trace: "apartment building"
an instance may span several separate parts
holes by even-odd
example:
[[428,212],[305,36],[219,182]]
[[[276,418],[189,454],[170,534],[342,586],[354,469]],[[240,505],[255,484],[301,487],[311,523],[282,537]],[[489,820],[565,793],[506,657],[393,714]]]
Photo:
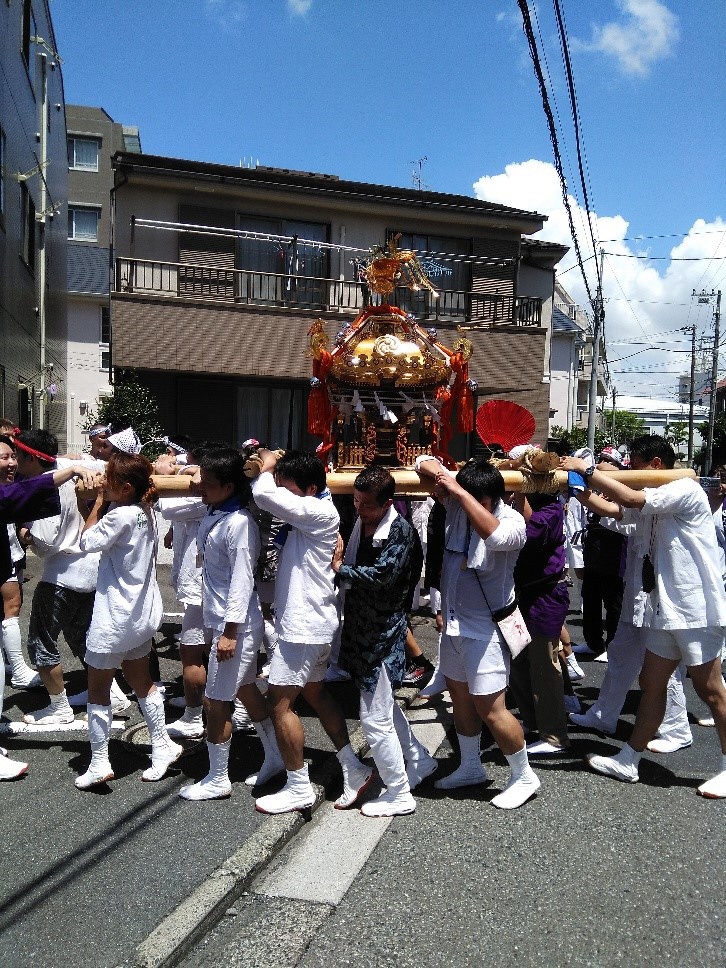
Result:
[[68,374],[66,397],[69,451],[75,452],[87,443],[81,431],[100,398],[112,391],[110,365],[110,286],[111,190],[113,186],[112,156],[119,151],[140,153],[141,146],[138,128],[115,122],[103,108],[68,104],[66,108],[68,171]]

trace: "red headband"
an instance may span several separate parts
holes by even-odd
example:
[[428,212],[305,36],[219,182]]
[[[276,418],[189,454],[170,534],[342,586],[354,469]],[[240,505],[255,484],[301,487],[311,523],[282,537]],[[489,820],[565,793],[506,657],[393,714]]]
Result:
[[[18,440],[16,435],[15,440],[15,446],[31,456],[35,457],[43,462],[47,462],[52,464],[56,463],[57,458],[36,450]],[[17,433],[21,432],[16,427]]]

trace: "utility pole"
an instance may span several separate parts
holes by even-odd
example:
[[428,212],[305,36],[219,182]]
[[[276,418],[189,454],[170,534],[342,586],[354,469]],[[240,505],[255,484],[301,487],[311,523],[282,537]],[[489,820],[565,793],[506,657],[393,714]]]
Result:
[[711,378],[711,393],[709,415],[709,421],[706,454],[705,472],[708,473],[712,464],[716,405],[718,374],[718,357],[720,334],[720,312],[721,290],[716,295],[716,309],[714,315],[714,337]]
[[688,457],[687,462],[689,467],[692,467],[694,448],[694,416],[695,394],[696,351],[696,327],[695,323],[690,326],[691,332],[691,358],[690,381],[689,404],[688,445]]
[[600,337],[604,320],[604,302],[602,290],[602,282],[604,266],[604,249],[600,249],[600,268],[593,328],[593,341],[591,371],[589,393],[588,425],[587,432],[587,445],[594,454],[595,427],[597,414],[597,392]]
[[614,384],[612,390],[612,414],[611,437],[612,445],[617,447],[615,436],[616,412],[616,388]]

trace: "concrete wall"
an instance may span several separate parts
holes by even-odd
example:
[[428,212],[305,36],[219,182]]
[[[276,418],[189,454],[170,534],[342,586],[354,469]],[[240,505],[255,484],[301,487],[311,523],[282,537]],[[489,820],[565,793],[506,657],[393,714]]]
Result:
[[[0,4],[0,122],[6,139],[3,178],[4,210],[0,219],[0,365],[4,372],[4,399],[0,401],[0,411],[19,424],[23,416],[19,413],[19,384],[33,388],[31,425],[39,426],[42,406],[45,424],[65,445],[66,321],[66,217],[67,175],[64,97],[60,64],[52,51],[55,41],[47,0],[38,0],[33,5],[34,20],[29,33],[46,39],[51,50],[30,43],[27,65],[22,50],[23,3]],[[37,398],[40,385],[41,329],[39,312],[41,289],[41,246],[46,255],[46,362],[53,365],[53,374],[46,382],[55,382],[59,390],[54,402]],[[48,192],[46,211],[55,206],[53,217],[44,217],[39,173],[36,160],[39,147],[42,63],[47,65],[47,100],[49,108],[46,134],[49,163],[44,171]],[[21,257],[23,233],[21,210],[24,185],[38,213],[35,229],[35,268],[30,267]],[[23,182],[17,176],[27,176]]]

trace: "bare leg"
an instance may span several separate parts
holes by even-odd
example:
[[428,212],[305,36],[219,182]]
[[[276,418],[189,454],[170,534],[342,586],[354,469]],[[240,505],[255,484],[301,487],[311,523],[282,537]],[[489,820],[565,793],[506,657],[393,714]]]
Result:
[[665,713],[668,680],[678,665],[678,660],[665,659],[646,649],[642,670],[640,676],[640,684],[643,692],[639,706],[633,731],[628,745],[638,753],[643,752],[656,733]]
[[302,769],[304,765],[304,732],[302,724],[293,708],[295,700],[302,690],[296,686],[285,686],[269,685],[268,698],[270,705],[270,714],[272,719],[280,753],[287,770],[294,771]]
[[179,649],[182,663],[182,669],[184,693],[187,706],[197,707],[202,705],[206,683],[206,671],[203,663],[204,649],[202,645],[185,645],[181,644]]
[[481,696],[477,695],[473,696],[472,700],[477,713],[490,730],[495,741],[502,752],[506,757],[523,749],[525,745],[524,734],[520,723],[506,707],[504,690],[494,694]]
[[314,710],[336,750],[339,751],[350,744],[350,740],[346,722],[340,707],[322,682],[308,682],[302,691],[303,696]]
[[726,754],[726,689],[721,671],[721,660],[719,656],[712,661],[698,666],[689,667],[689,672],[694,688],[699,696],[710,708],[719,737],[722,753]]
[[205,696],[204,704],[207,720],[207,731],[208,741],[213,744],[225,743],[231,739],[232,732],[231,715],[232,704],[227,701],[211,699]]

